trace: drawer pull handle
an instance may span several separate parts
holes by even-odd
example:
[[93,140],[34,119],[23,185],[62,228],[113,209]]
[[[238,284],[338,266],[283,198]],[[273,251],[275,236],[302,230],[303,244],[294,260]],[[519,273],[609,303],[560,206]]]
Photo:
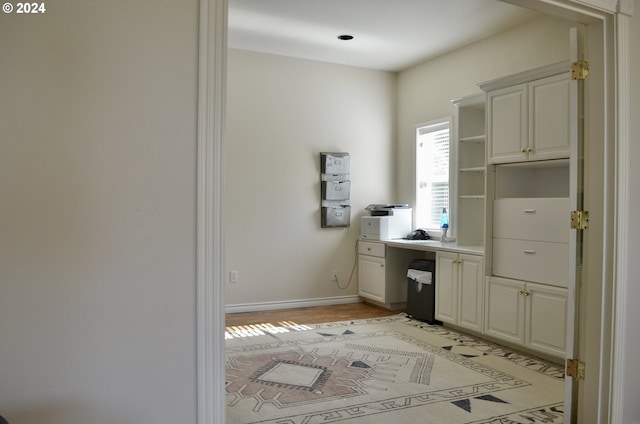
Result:
[[536,254],[536,250],[524,250],[523,253],[528,254]]
[[371,251],[372,249],[371,248],[367,248],[367,251]]
[[536,209],[524,209],[524,213],[527,214],[535,214],[537,212]]

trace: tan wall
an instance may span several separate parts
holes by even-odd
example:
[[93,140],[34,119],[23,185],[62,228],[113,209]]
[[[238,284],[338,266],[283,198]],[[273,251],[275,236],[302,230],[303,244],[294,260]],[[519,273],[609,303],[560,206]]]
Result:
[[[390,73],[236,50],[229,51],[227,139],[225,157],[225,222],[226,234],[225,250],[226,276],[232,270],[238,271],[239,283],[225,283],[227,305],[263,308],[265,303],[353,296],[357,294],[356,274],[346,290],[341,290],[330,279],[332,269],[338,271],[340,286],[347,286],[355,260],[355,244],[359,234],[359,219],[368,203],[394,202],[393,166],[395,158],[393,146],[396,76]],[[320,152],[348,152],[351,157],[351,226],[347,228],[320,228]]]
[[28,424],[195,423],[195,197],[197,53],[198,1],[162,2],[147,0],[100,2],[61,0],[47,2],[43,15],[0,14],[0,413],[12,423]]

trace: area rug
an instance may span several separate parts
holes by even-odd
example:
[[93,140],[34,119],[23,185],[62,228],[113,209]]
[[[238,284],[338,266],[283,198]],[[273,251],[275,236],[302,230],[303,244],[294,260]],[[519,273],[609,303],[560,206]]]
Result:
[[307,424],[343,422],[369,424],[437,423],[442,424],[559,423],[563,421],[563,370],[559,367],[450,330],[441,326],[432,326],[400,314],[392,317],[295,327],[248,337],[233,337],[226,340],[226,378],[227,424]]

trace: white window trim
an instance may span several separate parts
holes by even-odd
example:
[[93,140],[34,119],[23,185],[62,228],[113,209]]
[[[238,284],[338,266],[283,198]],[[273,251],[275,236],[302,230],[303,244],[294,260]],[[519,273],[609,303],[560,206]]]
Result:
[[[413,177],[412,181],[416,184],[417,174],[416,138],[421,128],[432,127],[429,132],[449,127],[449,205],[447,209],[448,212],[449,226],[452,227],[452,213],[451,215],[452,202],[456,195],[456,183],[455,174],[452,170],[452,166],[455,162],[457,155],[456,145],[454,142],[455,133],[454,120],[452,116],[447,116],[415,124],[413,158]],[[413,186],[413,229],[417,228],[417,187]],[[429,229],[428,234],[433,238],[438,238],[442,236],[440,229]],[[454,237],[450,227],[447,237]]]

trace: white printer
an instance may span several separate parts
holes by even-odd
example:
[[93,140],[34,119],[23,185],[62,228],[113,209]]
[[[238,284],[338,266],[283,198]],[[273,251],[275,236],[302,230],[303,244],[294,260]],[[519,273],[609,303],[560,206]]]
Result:
[[406,237],[411,231],[412,225],[412,209],[406,204],[372,204],[365,209],[369,211],[369,216],[361,216],[361,239],[382,240],[398,239]]

